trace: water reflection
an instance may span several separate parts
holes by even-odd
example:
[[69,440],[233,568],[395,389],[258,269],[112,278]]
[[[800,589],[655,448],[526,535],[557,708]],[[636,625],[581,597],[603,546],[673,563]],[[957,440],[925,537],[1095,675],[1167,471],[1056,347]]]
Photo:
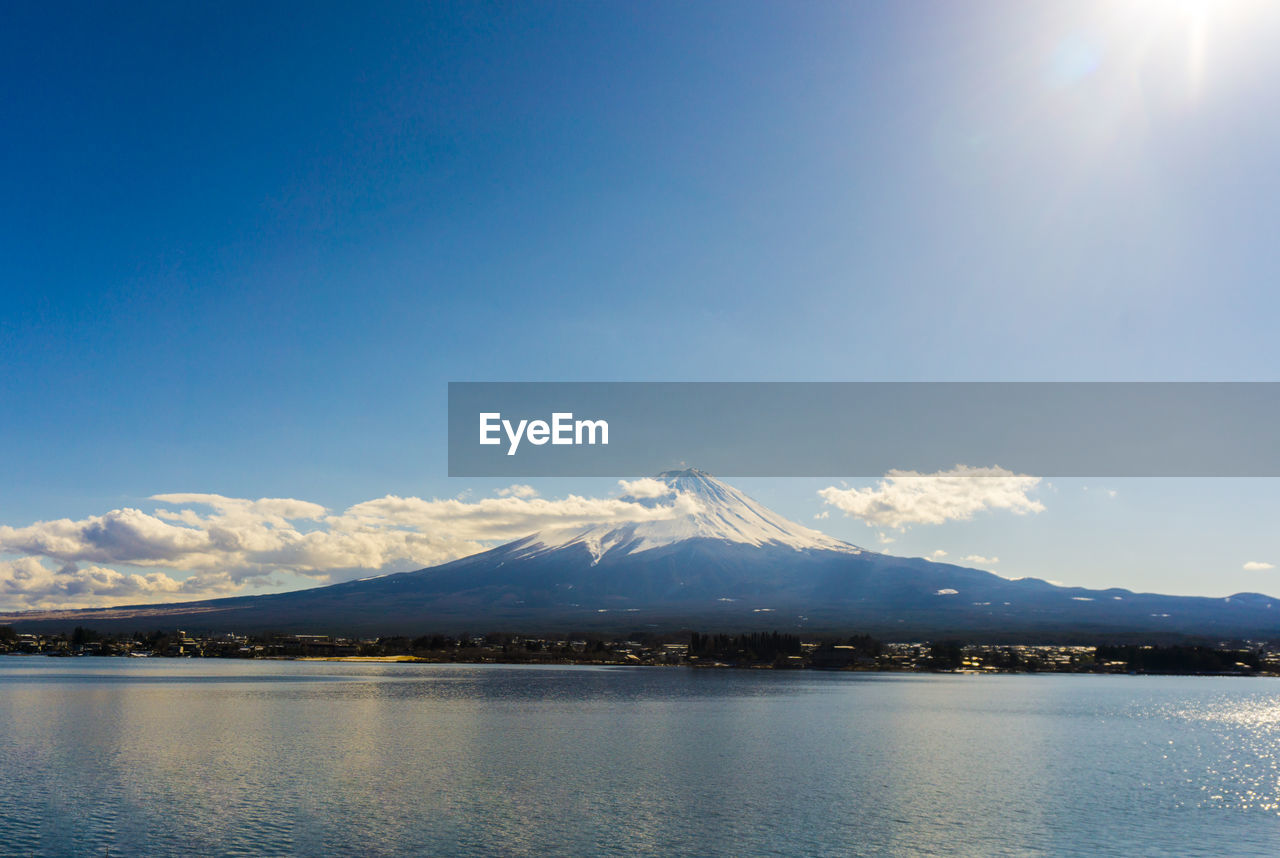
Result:
[[1280,705],[1266,680],[1200,680],[1129,677],[911,676],[587,668],[521,668],[344,663],[0,659],[0,851],[36,855],[269,854],[549,854],[1064,855],[1177,853],[1275,854],[1280,790],[1276,756]]

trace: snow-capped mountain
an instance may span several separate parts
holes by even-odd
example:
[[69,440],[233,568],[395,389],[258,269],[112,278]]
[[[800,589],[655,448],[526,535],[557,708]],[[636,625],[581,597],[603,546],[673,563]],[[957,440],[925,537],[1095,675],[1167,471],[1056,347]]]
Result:
[[816,632],[869,632],[890,641],[962,636],[971,640],[1030,642],[1045,640],[1093,642],[1131,635],[1147,640],[1186,637],[1280,639],[1280,600],[1257,594],[1201,598],[1064,587],[1029,578],[1010,580],[981,570],[864,550],[788,520],[713,477],[691,468],[633,484],[646,513],[629,522],[536,534],[436,567],[295,592],[190,603],[23,615],[4,619],[35,628],[87,626],[102,630],[181,627],[228,631],[319,631],[381,635],[469,631],[571,633],[576,631],[801,629]]
[[664,471],[655,478],[667,487],[668,493],[640,498],[628,495],[623,498],[655,510],[671,510],[670,516],[617,525],[599,525],[583,529],[540,532],[525,540],[522,557],[533,557],[577,546],[584,548],[596,563],[608,555],[635,554],[668,546],[691,539],[705,539],[758,547],[784,547],[799,551],[829,551],[856,554],[863,552],[860,548],[784,518],[732,487],[697,469]]

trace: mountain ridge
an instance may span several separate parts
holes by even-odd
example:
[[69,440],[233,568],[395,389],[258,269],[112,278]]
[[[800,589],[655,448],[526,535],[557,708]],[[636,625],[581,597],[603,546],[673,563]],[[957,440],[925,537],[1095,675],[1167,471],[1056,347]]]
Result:
[[380,635],[463,629],[524,632],[800,629],[816,632],[867,631],[893,641],[958,635],[995,642],[1084,641],[1132,636],[1147,640],[1194,636],[1238,639],[1280,637],[1280,601],[1262,594],[1242,593],[1223,598],[1191,597],[1061,586],[1035,578],[1007,579],[990,572],[922,558],[907,558],[873,552],[786,519],[732,487],[694,468],[629,483],[637,500],[660,514],[644,520],[538,532],[438,566],[283,593],[178,603],[3,615],[0,621],[37,629],[91,624],[104,630],[199,625],[226,631],[318,631]]

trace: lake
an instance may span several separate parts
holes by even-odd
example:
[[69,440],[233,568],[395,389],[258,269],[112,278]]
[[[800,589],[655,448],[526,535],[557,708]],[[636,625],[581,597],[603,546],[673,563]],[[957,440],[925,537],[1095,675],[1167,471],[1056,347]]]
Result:
[[18,657],[0,659],[0,855],[912,855],[1280,855],[1280,682],[1274,679],[1109,676],[943,675],[699,670],[683,668],[530,667],[312,662]]

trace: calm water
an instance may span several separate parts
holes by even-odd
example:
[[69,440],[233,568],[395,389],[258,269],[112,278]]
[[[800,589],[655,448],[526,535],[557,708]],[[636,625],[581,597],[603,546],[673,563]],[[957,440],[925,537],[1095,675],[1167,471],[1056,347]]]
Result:
[[1280,682],[1263,679],[884,675],[713,671],[651,668],[545,668],[19,657],[0,658],[0,855],[442,855],[1267,855],[1280,854]]

